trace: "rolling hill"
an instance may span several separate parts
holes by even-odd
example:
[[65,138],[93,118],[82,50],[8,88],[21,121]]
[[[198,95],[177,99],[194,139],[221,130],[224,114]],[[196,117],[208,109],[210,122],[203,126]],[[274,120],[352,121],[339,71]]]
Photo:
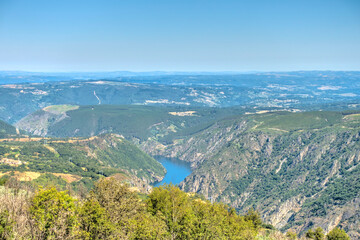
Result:
[[63,139],[55,138],[33,138],[25,137],[0,139],[0,166],[1,176],[6,178],[12,176],[16,177],[19,181],[30,181],[36,185],[48,185],[49,183],[64,187],[69,184],[77,190],[81,184],[89,189],[95,181],[102,177],[116,176],[121,179],[128,182],[132,185],[137,187],[143,191],[149,191],[149,184],[161,180],[165,174],[165,170],[160,163],[140,150],[137,146],[126,140],[121,136],[113,134],[108,134],[87,138],[67,138]]
[[150,138],[160,139],[163,141],[171,140],[172,138],[190,134],[204,129],[217,120],[226,116],[242,113],[242,110],[235,108],[222,109],[206,108],[163,107],[128,105],[104,105],[84,106],[62,105],[56,105],[44,108],[27,116],[15,124],[19,128],[27,131],[33,134],[43,136],[68,137],[87,137],[105,133],[117,133],[122,135],[128,139],[133,139],[139,141],[144,141]]

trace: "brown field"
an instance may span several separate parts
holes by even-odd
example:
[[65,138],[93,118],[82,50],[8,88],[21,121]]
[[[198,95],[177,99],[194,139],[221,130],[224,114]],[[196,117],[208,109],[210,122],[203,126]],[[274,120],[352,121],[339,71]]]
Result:
[[[36,179],[41,176],[41,173],[35,172],[26,171],[28,172],[11,171],[14,173],[14,176],[17,180],[22,181],[31,181],[35,179]],[[0,177],[1,177],[7,174],[9,174],[12,172],[3,172],[5,173],[0,173]]]
[[50,173],[56,176],[58,176],[65,180],[66,182],[70,183],[78,181],[82,179],[82,177],[77,175],[70,174],[58,173]]
[[[0,177],[1,177],[8,174],[14,173],[14,177],[19,181],[31,181],[38,178],[39,177],[45,173],[33,172],[29,171],[25,172],[14,171],[10,171],[8,172],[0,173]],[[70,183],[81,180],[83,178],[80,176],[71,174],[57,173],[49,173],[59,177],[60,177],[66,181],[66,182]]]

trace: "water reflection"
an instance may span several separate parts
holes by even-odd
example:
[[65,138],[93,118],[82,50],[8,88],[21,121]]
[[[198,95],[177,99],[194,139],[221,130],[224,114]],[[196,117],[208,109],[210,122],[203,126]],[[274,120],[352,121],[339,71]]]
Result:
[[189,164],[183,161],[178,160],[174,159],[171,159],[163,157],[159,157],[155,159],[158,161],[166,168],[167,172],[164,178],[161,182],[154,184],[155,187],[159,186],[165,183],[167,184],[171,183],[175,185],[179,184],[182,181],[191,173],[191,169]]

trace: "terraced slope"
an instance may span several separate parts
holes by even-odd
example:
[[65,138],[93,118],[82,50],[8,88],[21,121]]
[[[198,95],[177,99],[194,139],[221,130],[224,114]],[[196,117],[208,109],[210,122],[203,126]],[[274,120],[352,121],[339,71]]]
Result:
[[0,167],[1,175],[13,175],[23,181],[28,180],[40,184],[47,184],[52,181],[55,185],[66,185],[67,182],[77,189],[81,184],[91,188],[93,182],[100,178],[115,175],[124,179],[133,185],[148,191],[150,183],[161,180],[165,173],[165,169],[154,159],[120,136],[113,134],[109,134],[88,138],[57,139],[47,138],[28,138],[0,139]]

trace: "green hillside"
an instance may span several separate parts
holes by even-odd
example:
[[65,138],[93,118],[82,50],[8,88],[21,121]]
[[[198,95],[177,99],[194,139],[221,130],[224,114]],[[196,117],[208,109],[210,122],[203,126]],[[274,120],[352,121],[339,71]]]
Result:
[[9,135],[15,135],[17,134],[16,129],[15,127],[5,122],[0,120],[0,138],[5,137]]
[[61,184],[59,177],[61,177],[76,187],[81,183],[90,187],[92,182],[102,177],[107,177],[115,174],[119,174],[132,183],[140,183],[147,184],[157,181],[165,174],[165,170],[160,163],[140,150],[136,146],[117,135],[111,134],[89,138],[67,139],[35,138],[31,139],[27,138],[21,138],[11,141],[0,142],[0,169],[2,176],[7,175],[13,175],[24,181],[34,180],[39,185],[48,181],[53,181]]
[[289,131],[310,129],[314,129],[326,127],[331,126],[337,123],[341,123],[344,115],[340,112],[325,112],[319,111],[317,112],[301,112],[297,113],[283,112],[270,113],[251,117],[259,123],[256,129],[261,130],[278,130]]
[[[20,128],[28,131],[34,134],[39,134],[43,136],[68,137],[87,137],[97,135],[103,133],[117,133],[122,135],[129,139],[137,139],[141,141],[147,140],[149,137],[166,142],[175,137],[184,136],[198,132],[206,128],[217,120],[230,115],[241,113],[241,110],[233,108],[229,109],[201,108],[165,107],[160,107],[129,105],[97,105],[93,106],[82,106],[73,110],[69,107],[62,107],[63,111],[53,111],[54,107],[48,107],[27,116],[16,124]],[[60,109],[60,106],[55,107]]]

